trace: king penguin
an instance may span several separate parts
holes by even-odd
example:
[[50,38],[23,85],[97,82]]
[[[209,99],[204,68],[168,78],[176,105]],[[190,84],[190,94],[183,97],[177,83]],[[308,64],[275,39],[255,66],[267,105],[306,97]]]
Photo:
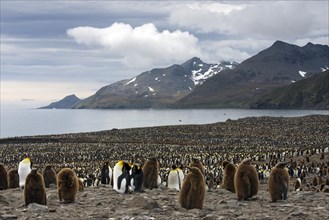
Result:
[[24,158],[19,164],[18,168],[19,180],[19,184],[20,188],[22,188],[24,187],[26,178],[31,171],[32,167],[32,163],[30,158]]
[[200,169],[196,167],[189,167],[190,171],[190,172],[186,177],[183,183],[182,188],[179,193],[179,199],[178,199],[181,206],[182,207],[188,209],[195,209],[193,208],[201,209],[203,208],[205,197],[205,184],[204,177]]
[[110,185],[111,183],[112,175],[112,171],[111,167],[110,167],[108,162],[104,162],[104,163],[101,169],[101,183],[106,185]]
[[143,175],[143,171],[141,166],[140,165],[140,164],[135,163],[134,165],[133,163],[132,169],[130,171],[130,190],[136,192],[140,192],[142,191]]
[[272,169],[270,175],[268,183],[268,191],[269,191],[272,202],[276,202],[278,200],[287,200],[288,192],[290,183],[290,179],[288,171],[285,167],[288,163],[289,162],[284,163],[280,162]]
[[0,164],[0,190],[4,190],[8,188],[8,180],[7,173],[6,169],[3,164]]
[[182,186],[184,178],[184,174],[182,170],[183,169],[177,168],[174,164],[172,167],[172,170],[169,172],[167,182],[167,187],[173,189],[180,190]]
[[114,166],[113,173],[113,189],[119,193],[128,193],[128,188],[130,181],[130,175],[129,171],[131,170],[131,166],[129,163],[122,160],[121,160]]

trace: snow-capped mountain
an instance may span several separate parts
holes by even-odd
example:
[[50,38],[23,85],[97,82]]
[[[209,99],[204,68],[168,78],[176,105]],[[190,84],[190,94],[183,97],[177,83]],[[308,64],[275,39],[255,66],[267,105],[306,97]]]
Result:
[[208,64],[203,62],[200,58],[195,57],[180,65],[176,64],[166,68],[156,68],[142,73],[130,79],[120,81],[104,87],[98,91],[93,96],[89,97],[76,105],[72,108],[154,108],[169,107],[178,100],[184,97],[190,93],[199,85],[203,84],[208,79],[226,69],[232,69],[238,64],[235,62],[227,62],[223,61],[216,64]]
[[174,107],[179,108],[249,108],[252,103],[267,92],[279,87],[292,84],[327,70],[329,66],[329,49],[328,45],[321,45],[309,43],[302,47],[284,42],[280,41],[276,41],[272,46],[247,59],[233,69],[223,71],[196,88],[192,93],[175,103]]

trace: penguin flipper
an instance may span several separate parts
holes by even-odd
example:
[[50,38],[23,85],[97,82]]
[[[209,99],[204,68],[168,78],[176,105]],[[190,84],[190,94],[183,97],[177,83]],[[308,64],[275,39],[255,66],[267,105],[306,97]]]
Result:
[[125,176],[123,172],[118,178],[117,182],[118,181],[117,185],[118,189],[119,191],[121,187],[121,183],[122,181],[125,177]]

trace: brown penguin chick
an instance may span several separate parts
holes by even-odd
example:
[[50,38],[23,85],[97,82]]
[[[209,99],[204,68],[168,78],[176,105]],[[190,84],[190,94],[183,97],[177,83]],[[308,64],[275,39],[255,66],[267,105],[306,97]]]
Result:
[[288,163],[279,162],[274,168],[272,168],[269,179],[268,184],[268,188],[271,198],[272,202],[276,202],[278,200],[286,200],[287,198],[290,182],[289,174],[287,169],[285,167]]
[[18,170],[16,169],[10,169],[8,172],[8,188],[19,188],[19,179]]
[[299,178],[297,178],[294,184],[294,187],[295,191],[300,191],[301,189],[301,179]]
[[78,177],[79,185],[79,191],[84,191],[84,186],[83,181],[79,178]]
[[226,161],[223,162],[224,173],[223,188],[234,193],[235,193],[234,182],[234,177],[236,170],[235,166],[232,164]]
[[43,171],[43,176],[45,184],[45,187],[48,188],[49,188],[50,184],[55,184],[55,185],[57,184],[57,180],[56,171],[50,166],[52,165],[47,165]]
[[204,177],[205,175],[205,168],[200,160],[196,158],[193,158],[193,162],[189,164],[189,167],[196,167],[200,169],[202,174],[203,174]]
[[323,152],[322,151],[320,158],[322,161],[325,157],[325,156]]
[[324,184],[323,183],[323,181],[322,177],[319,176],[318,179],[318,185]]
[[57,186],[58,190],[59,198],[60,201],[64,200],[64,203],[74,203],[79,189],[79,182],[75,172],[72,169],[68,168],[63,168],[57,175]]
[[179,202],[181,206],[182,207],[188,209],[195,209],[193,208],[201,209],[203,208],[205,196],[205,183],[203,174],[202,174],[200,169],[196,167],[191,167],[189,168],[191,172],[186,176],[183,182],[182,187],[179,193]]
[[158,181],[159,169],[159,165],[157,160],[156,157],[150,157],[145,163],[142,169],[143,173],[143,184],[144,188],[152,189],[154,188],[158,188]]
[[8,186],[7,171],[3,164],[0,164],[0,190],[5,190],[9,187]]
[[42,205],[46,205],[47,203],[46,197],[46,193],[43,176],[35,169],[33,169],[28,175],[25,182],[24,191],[24,198],[25,206],[26,206],[31,203],[37,203]]
[[313,179],[312,184],[313,182],[313,186],[317,186],[318,184],[318,178],[315,176]]
[[251,158],[246,158],[248,159],[243,160],[237,169],[234,177],[234,181],[235,191],[239,200],[246,200],[250,198],[258,193],[259,184],[258,175],[255,167],[251,165]]

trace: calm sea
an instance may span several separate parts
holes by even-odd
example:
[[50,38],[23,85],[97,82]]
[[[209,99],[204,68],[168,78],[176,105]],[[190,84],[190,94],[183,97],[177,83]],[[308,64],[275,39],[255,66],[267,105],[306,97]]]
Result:
[[70,110],[52,109],[48,110],[44,109],[6,109],[1,108],[1,123],[0,138],[8,137],[36,135],[70,133],[96,131],[118,128],[124,128],[143,127],[169,125],[194,124],[205,124],[209,123],[222,122],[228,119],[236,119],[253,116],[264,116],[287,117],[302,116],[316,114],[329,115],[329,111],[303,110],[256,110],[242,109],[190,110],[156,110],[152,109],[138,110]]

